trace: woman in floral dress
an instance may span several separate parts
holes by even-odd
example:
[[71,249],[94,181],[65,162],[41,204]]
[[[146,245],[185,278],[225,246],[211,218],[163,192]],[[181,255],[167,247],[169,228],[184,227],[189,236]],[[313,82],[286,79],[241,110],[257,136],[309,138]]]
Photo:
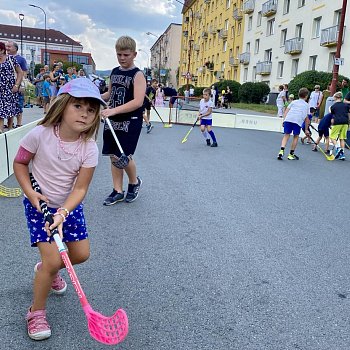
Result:
[[[16,60],[14,56],[7,56],[4,42],[0,42],[0,135],[4,130],[4,119],[8,120],[9,129],[12,125],[13,117],[17,116],[20,112],[19,103],[19,96],[18,92],[23,76],[23,72]],[[14,70],[16,71],[17,76],[16,78]]]

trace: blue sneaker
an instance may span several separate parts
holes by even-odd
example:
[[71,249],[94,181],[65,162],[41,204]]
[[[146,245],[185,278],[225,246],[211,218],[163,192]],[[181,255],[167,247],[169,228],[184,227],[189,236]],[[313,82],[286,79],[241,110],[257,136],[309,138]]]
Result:
[[139,190],[142,184],[142,181],[140,177],[138,175],[137,177],[138,183],[136,184],[129,184],[128,186],[128,190],[125,198],[125,202],[130,203],[136,200],[139,194]]
[[337,159],[344,161],[345,159],[344,151],[341,149],[341,151],[339,153],[339,158]]
[[338,159],[340,155],[342,149],[339,147],[338,148],[337,146],[336,151],[335,159]]

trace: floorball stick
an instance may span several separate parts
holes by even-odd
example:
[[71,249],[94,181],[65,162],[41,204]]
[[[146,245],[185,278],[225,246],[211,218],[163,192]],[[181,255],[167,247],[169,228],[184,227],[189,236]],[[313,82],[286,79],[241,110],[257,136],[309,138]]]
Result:
[[168,128],[172,127],[172,125],[168,123],[165,123],[163,119],[162,118],[153,104],[151,98],[150,100],[149,96],[145,95],[146,97],[149,101],[151,106],[154,110],[158,116],[162,123],[164,128]]
[[121,155],[118,160],[113,160],[112,163],[115,166],[120,169],[124,169],[128,164],[130,160],[128,156],[126,156],[118,139],[113,128],[109,119],[110,118],[105,118],[106,121],[109,127],[115,141],[116,142],[120,152],[121,152]]
[[[66,249],[58,233],[58,229],[56,227],[52,232],[53,237],[70,278],[77,294],[88,322],[88,329],[91,336],[92,337],[99,342],[109,345],[114,345],[119,343],[124,340],[128,333],[128,319],[124,310],[122,309],[117,310],[113,316],[107,317],[93,310],[89,304],[78,279],[70,260]],[[45,220],[52,224],[54,219],[48,210],[46,202],[40,200],[40,206],[44,216]],[[41,193],[40,187],[34,178],[32,174],[30,174],[30,178],[33,189],[37,192]]]
[[0,185],[0,196],[9,198],[13,198],[20,197],[22,194],[22,190],[19,188],[9,188],[2,185]]
[[185,136],[182,140],[182,143],[185,143],[187,140],[189,135],[199,120],[199,118],[197,118],[195,122]]
[[317,144],[316,144],[311,135],[309,136],[311,140],[321,152],[326,158],[328,161],[332,161],[336,158],[335,157],[333,154],[329,155],[327,155],[321,147]]

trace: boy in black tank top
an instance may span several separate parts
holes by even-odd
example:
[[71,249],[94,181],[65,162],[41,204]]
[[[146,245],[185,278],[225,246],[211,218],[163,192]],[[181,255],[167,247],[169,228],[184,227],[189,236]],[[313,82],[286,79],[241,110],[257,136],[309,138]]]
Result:
[[[102,95],[103,100],[109,101],[109,108],[102,111],[102,116],[109,119],[125,154],[129,157],[130,161],[124,169],[118,168],[112,164],[122,156],[110,130],[107,123],[104,124],[103,139],[103,147],[102,154],[110,157],[113,183],[113,190],[109,196],[104,201],[103,205],[112,205],[120,201],[132,202],[137,199],[142,180],[137,175],[135,162],[132,157],[135,151],[141,130],[143,117],[143,104],[146,88],[146,81],[143,74],[138,68],[134,66],[134,59],[137,55],[136,48],[136,42],[131,38],[127,36],[122,36],[117,41],[115,46],[118,60],[120,66],[113,69],[110,78],[108,91]],[[123,176],[124,170],[129,178],[129,183],[127,193],[124,199],[123,182]]]

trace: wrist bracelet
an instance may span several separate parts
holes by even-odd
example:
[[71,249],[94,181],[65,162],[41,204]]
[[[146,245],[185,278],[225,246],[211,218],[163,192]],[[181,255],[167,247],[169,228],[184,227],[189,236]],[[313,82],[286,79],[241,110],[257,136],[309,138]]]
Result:
[[68,209],[61,207],[56,210],[59,211],[61,210],[65,212],[66,213],[66,217],[68,217],[70,215],[70,211],[69,213]]
[[55,216],[60,215],[63,220],[62,222],[65,222],[66,220],[65,216],[61,213],[57,212],[52,216]]

